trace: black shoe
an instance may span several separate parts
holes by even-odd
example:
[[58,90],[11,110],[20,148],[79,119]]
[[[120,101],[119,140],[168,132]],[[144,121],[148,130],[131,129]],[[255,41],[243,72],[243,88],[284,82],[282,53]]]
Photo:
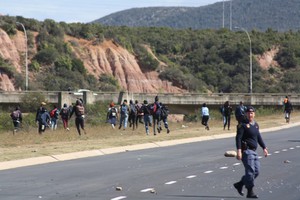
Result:
[[234,183],[233,185],[240,195],[243,196],[244,194],[242,190],[243,188],[243,184],[240,182],[236,182],[238,183]]
[[161,129],[159,128],[157,128],[158,133],[160,133]]
[[258,195],[255,194],[252,189],[248,189],[247,198],[251,198],[256,199],[258,198]]

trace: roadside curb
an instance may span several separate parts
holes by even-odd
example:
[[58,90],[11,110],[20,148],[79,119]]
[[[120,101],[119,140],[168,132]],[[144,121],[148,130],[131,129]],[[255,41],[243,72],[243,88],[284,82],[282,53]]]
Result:
[[[68,153],[66,154],[54,155],[39,157],[30,158],[10,161],[0,162],[0,170],[4,170],[16,168],[29,166],[43,164],[70,160],[82,158],[100,156],[131,151],[161,147],[164,147],[190,143],[211,140],[216,139],[220,139],[234,137],[236,133],[228,133],[226,134],[222,134],[210,136],[205,136],[174,140],[149,143],[139,144],[135,145],[131,145],[119,147],[115,147],[103,149],[86,151]],[[262,129],[261,133],[280,130],[289,128],[297,126],[300,126],[300,122],[285,125],[277,127]]]

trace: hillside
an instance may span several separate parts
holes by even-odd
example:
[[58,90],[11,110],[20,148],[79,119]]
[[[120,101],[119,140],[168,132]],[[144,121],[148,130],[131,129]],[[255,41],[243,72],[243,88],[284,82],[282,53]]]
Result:
[[[171,82],[160,80],[156,71],[152,71],[143,73],[134,56],[125,49],[115,44],[110,40],[105,41],[99,45],[95,45],[90,41],[65,35],[65,42],[69,44],[74,43],[78,44],[72,46],[72,52],[83,62],[88,74],[98,77],[102,74],[109,74],[114,76],[119,82],[123,90],[134,92],[146,92],[154,93],[161,91],[175,93],[182,92],[185,90],[172,86]],[[23,33],[18,30],[16,35],[12,37],[9,37],[6,32],[0,29],[0,57],[10,62],[15,68],[17,72],[23,71],[21,59],[23,59],[22,54],[25,50],[25,42]],[[10,79],[7,74],[1,72],[0,81],[0,90],[9,91],[14,91],[20,89],[14,87],[13,80]],[[31,73],[31,78],[33,82],[35,80],[34,73]],[[30,49],[36,52],[38,49]],[[67,89],[66,85],[65,89]]]
[[[118,12],[93,21],[93,23],[100,23],[105,25],[116,26],[145,27],[167,27],[185,29],[185,28],[200,29],[218,29],[223,27],[223,2],[218,2],[212,5],[197,7],[159,7],[135,8]],[[250,30],[256,29],[257,30],[264,31],[270,28],[282,32],[292,30],[298,30],[299,28],[298,22],[300,21],[300,1],[296,0],[232,0],[232,29],[236,26],[244,27],[245,29]],[[225,16],[224,20],[226,28],[230,28],[230,1],[225,1],[225,8],[224,10]]]
[[[99,24],[61,23],[48,19],[43,22],[19,17],[2,16],[0,20],[0,66],[2,82],[0,86],[2,90],[24,90],[25,74],[24,64],[25,60],[25,39],[22,27],[16,26],[16,21],[23,22],[27,30],[28,44],[29,90],[75,90],[83,88],[96,91],[121,91],[155,93],[175,93],[192,92],[214,93],[218,92],[233,93],[247,93],[249,88],[249,41],[244,31],[238,31],[234,32],[227,29],[209,30],[177,29],[150,27],[107,27]],[[253,92],[257,93],[300,92],[300,33],[291,31],[282,33],[270,30],[263,32],[253,30],[249,32],[252,43],[252,66]]]

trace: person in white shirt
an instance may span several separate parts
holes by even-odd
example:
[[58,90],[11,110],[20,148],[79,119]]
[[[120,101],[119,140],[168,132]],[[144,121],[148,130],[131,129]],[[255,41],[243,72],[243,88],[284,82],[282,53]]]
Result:
[[201,111],[202,119],[202,125],[204,125],[206,130],[209,130],[208,122],[209,118],[209,110],[207,106],[206,107],[206,103],[203,103]]

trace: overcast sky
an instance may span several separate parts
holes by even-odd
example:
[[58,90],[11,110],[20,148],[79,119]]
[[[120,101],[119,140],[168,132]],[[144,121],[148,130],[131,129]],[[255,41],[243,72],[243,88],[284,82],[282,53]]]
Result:
[[4,15],[15,16],[22,16],[26,18],[33,18],[42,21],[45,19],[52,19],[58,22],[63,21],[68,23],[73,22],[80,22],[84,23],[92,21],[113,13],[127,9],[140,7],[167,6],[178,6],[197,7],[211,4],[222,1],[224,0],[0,0],[0,14]]

